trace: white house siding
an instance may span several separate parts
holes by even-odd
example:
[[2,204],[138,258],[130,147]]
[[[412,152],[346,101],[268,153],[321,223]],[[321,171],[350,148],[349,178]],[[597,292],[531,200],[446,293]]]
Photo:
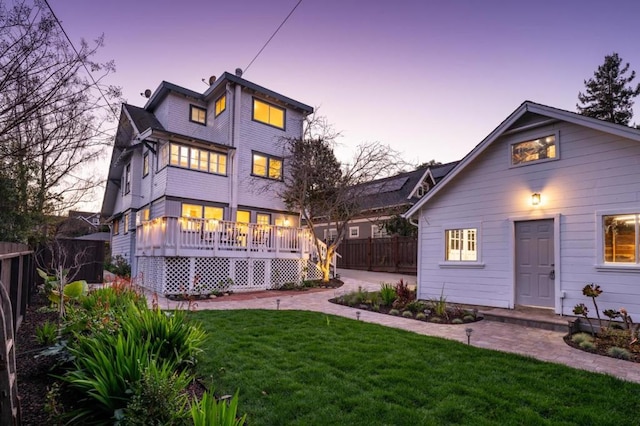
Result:
[[198,200],[206,200],[214,202],[227,203],[229,196],[229,186],[228,181],[229,177],[192,170],[175,167],[166,167],[166,175],[167,173],[165,195]]
[[[560,242],[556,255],[556,313],[570,314],[576,303],[591,303],[580,293],[585,284],[592,282],[599,284],[605,292],[598,298],[599,309],[626,307],[632,315],[640,316],[640,269],[628,272],[598,270],[595,265],[602,262],[598,257],[598,234],[602,232],[596,218],[596,211],[640,211],[640,143],[568,123],[561,122],[546,127],[510,135],[499,138],[426,203],[420,213],[420,244],[419,297],[424,299],[439,296],[442,288],[449,301],[501,307],[512,307],[514,302],[514,221],[559,217],[558,233],[553,237]],[[479,225],[480,268],[467,269],[442,267],[444,256],[444,228],[469,227]],[[559,160],[510,168],[509,143],[524,141],[552,134],[559,129]],[[542,193],[542,204],[536,208],[529,205],[532,192]],[[560,297],[563,291],[567,295],[563,301]]]
[[[131,246],[131,238],[134,234],[130,232],[125,234],[121,228],[119,235],[112,235],[111,244],[111,253],[112,257],[119,256],[117,255],[124,257],[130,264],[132,263]],[[120,224],[123,226],[123,223]]]
[[[279,141],[283,137],[301,137],[303,115],[291,109],[286,109],[286,123],[284,131],[280,129],[252,120],[252,114],[253,94],[242,91],[240,139],[236,144],[238,151],[238,205],[247,205],[276,210],[286,210],[284,203],[274,195],[278,183],[267,179],[251,176],[252,170],[252,150],[280,157],[283,157],[283,148]],[[284,107],[272,100],[259,98],[266,102]],[[283,168],[286,174],[286,163]]]
[[[212,142],[223,143],[227,140],[227,132],[223,125],[226,119],[228,123],[229,108],[217,118],[215,116],[215,99],[212,99],[208,104],[177,94],[171,93],[159,104],[154,113],[159,121],[167,131],[190,136]],[[190,121],[190,105],[194,105],[203,108],[207,108],[207,126]],[[216,123],[220,119],[220,124]]]

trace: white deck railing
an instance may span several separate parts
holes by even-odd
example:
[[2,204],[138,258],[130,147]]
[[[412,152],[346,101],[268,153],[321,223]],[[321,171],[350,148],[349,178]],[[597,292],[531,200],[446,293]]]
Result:
[[180,217],[159,217],[138,225],[136,235],[136,256],[193,256],[242,257],[246,256],[263,257],[288,257],[313,258],[316,251],[311,234],[306,228],[298,228],[268,225],[251,224],[217,220]]

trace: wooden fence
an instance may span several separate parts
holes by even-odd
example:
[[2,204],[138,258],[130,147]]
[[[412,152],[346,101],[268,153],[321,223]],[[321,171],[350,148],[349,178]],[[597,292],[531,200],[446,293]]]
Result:
[[338,268],[365,270],[381,272],[389,272],[413,274],[417,274],[417,238],[413,237],[400,237],[396,236],[388,238],[346,239],[340,245],[337,250],[340,254],[337,264]]
[[19,402],[17,388],[17,377],[15,363],[15,332],[22,321],[30,295],[34,288],[34,273],[33,252],[29,250],[27,246],[13,243],[0,243],[0,425],[20,425]]
[[42,267],[50,272],[52,264],[63,263],[64,267],[70,269],[70,275],[73,280],[85,280],[89,283],[102,283],[105,255],[105,241],[70,239],[59,239],[49,246],[41,247],[36,254],[38,263]]

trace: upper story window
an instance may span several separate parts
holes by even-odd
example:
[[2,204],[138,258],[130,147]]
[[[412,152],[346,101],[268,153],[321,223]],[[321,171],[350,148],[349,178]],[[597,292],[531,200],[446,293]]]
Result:
[[168,165],[191,169],[215,174],[226,175],[227,161],[227,155],[222,153],[214,152],[198,148],[181,145],[173,143],[163,145],[160,151],[160,168]]
[[447,229],[445,232],[445,245],[446,243],[445,258],[446,261],[470,261],[475,262],[478,260],[477,241],[477,229]]
[[124,193],[127,194],[130,192],[131,188],[131,166],[132,165],[128,164],[125,168],[125,174],[123,178],[124,180]]
[[190,105],[190,121],[196,123],[204,125],[206,125],[206,118],[207,110],[204,108],[199,107],[194,105]]
[[215,101],[215,117],[216,117],[222,113],[226,108],[226,95],[227,94],[223,95]]
[[112,233],[113,235],[117,235],[119,234],[120,226],[120,220],[118,219],[114,219],[112,227]]
[[273,126],[283,130],[285,129],[285,109],[279,107],[254,98],[253,101],[253,120]]
[[557,158],[557,139],[555,134],[536,139],[512,144],[511,147],[511,164],[516,165],[549,160]]
[[130,221],[130,217],[129,213],[123,215],[123,220],[124,232],[126,235],[129,231]]
[[603,259],[605,263],[625,264],[630,265],[639,265],[640,247],[640,243],[639,238],[640,232],[640,214],[635,213],[633,214],[626,214],[606,215],[602,216],[603,248]]
[[149,173],[149,154],[148,152],[144,154],[143,159],[143,165],[142,169],[143,173],[143,177],[147,176]]
[[255,153],[254,151],[252,162],[252,175],[258,176],[276,180],[280,180],[282,177],[282,170],[283,162],[281,158],[265,154]]
[[261,213],[257,213],[256,218],[256,223],[262,225],[269,225],[271,220],[271,215],[269,214]]

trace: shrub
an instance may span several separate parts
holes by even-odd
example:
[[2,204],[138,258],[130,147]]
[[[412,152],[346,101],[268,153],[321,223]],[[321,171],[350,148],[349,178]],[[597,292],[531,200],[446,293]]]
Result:
[[472,322],[476,320],[476,316],[469,314],[467,314],[462,318],[463,322]]
[[189,410],[194,426],[243,426],[246,420],[246,414],[237,419],[238,397],[239,392],[237,391],[227,405],[227,401],[217,401],[212,393],[205,392],[201,400],[195,402],[191,405]]
[[593,344],[593,338],[590,334],[581,332],[582,333],[577,333],[571,336],[571,339],[573,343],[579,344],[585,341],[592,342]]
[[454,324],[460,324],[464,323],[463,319],[459,318],[455,318],[451,320],[451,323]]
[[54,322],[47,321],[42,324],[36,328],[35,333],[35,338],[38,344],[44,345],[48,345],[53,343],[56,339],[57,335],[57,326]]
[[422,301],[415,300],[410,302],[405,306],[405,309],[410,311],[415,314],[419,313],[417,312],[422,312],[427,308],[427,304],[426,303]]
[[424,320],[426,319],[426,315],[424,313],[420,312],[416,314],[415,319],[420,320]]
[[407,284],[401,278],[400,281],[396,284],[395,288],[396,298],[395,302],[393,302],[394,307],[399,308],[403,308],[410,302],[416,299],[416,293],[414,290],[410,290]]
[[435,316],[442,317],[447,317],[447,307],[446,296],[444,296],[444,284],[441,291],[441,294],[439,298],[433,298],[429,300],[430,305],[433,312]]
[[607,354],[612,357],[620,359],[629,360],[631,357],[631,353],[626,349],[621,347],[613,346],[614,347],[610,347],[607,351]]
[[402,316],[406,318],[413,318],[413,313],[411,311],[407,310],[402,312]]
[[595,350],[596,346],[595,345],[592,341],[584,341],[580,343],[579,342],[579,347],[586,350],[591,351]]
[[429,320],[429,322],[436,323],[442,323],[443,321],[443,319],[439,317],[431,317]]
[[400,311],[397,309],[391,309],[388,313],[391,315],[398,316],[400,315]]
[[120,277],[131,277],[131,267],[125,258],[120,255],[117,255],[106,262],[105,263],[104,268],[108,271]]
[[397,296],[394,287],[389,283],[381,283],[380,294],[383,306],[392,306],[393,302],[395,301]]
[[123,418],[120,423],[123,426],[139,426],[188,425],[188,413],[184,410],[188,399],[185,391],[192,378],[185,371],[176,373],[170,364],[151,362],[143,372],[141,380],[132,386],[132,396],[123,413]]

